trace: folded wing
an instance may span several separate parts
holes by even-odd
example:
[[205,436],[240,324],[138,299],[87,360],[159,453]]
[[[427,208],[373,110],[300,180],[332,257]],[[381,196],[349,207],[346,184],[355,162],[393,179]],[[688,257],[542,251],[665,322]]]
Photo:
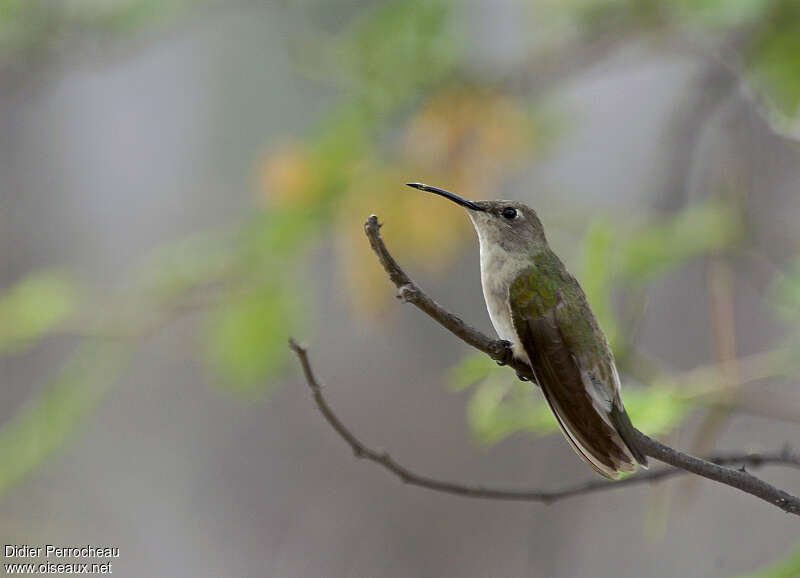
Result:
[[[622,472],[634,472],[638,462],[646,466],[646,460],[635,448],[632,438],[632,427],[620,400],[618,379],[606,341],[594,318],[576,281],[572,278],[559,280],[559,288],[551,295],[529,290],[532,284],[541,285],[542,280],[534,276],[526,279],[522,276],[511,288],[512,302],[512,319],[516,333],[529,359],[538,383],[566,438],[578,455],[603,476],[613,479],[619,478]],[[581,295],[571,295],[580,298],[567,300],[563,294],[564,280],[573,285]]]

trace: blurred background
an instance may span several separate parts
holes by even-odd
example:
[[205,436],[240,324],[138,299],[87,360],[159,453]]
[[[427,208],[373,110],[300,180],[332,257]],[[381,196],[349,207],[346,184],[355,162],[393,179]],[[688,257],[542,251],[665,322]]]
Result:
[[[408,487],[370,464],[357,461],[316,410],[286,343],[291,334],[307,345],[329,402],[355,433],[416,471],[459,482],[555,490],[596,476],[569,449],[537,393],[398,300],[362,235],[365,217],[378,213],[387,245],[407,271],[439,302],[483,330],[491,331],[480,288],[477,244],[464,213],[457,206],[402,186],[407,181],[425,181],[474,198],[517,198],[537,208],[553,247],[582,283],[615,351],[632,420],[641,430],[690,452],[777,450],[800,437],[800,229],[800,4],[795,0],[591,0],[203,2],[199,0],[0,0],[0,536],[5,544],[110,544],[121,548],[112,570],[120,576],[535,576],[539,577],[800,576],[800,533],[795,519],[741,492],[689,477],[573,498],[550,506],[465,499]],[[800,488],[799,472],[772,467],[758,473],[796,495]]]

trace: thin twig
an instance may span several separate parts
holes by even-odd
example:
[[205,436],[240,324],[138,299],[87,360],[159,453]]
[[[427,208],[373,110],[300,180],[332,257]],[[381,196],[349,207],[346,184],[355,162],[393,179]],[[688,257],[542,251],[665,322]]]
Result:
[[[289,346],[297,354],[306,380],[316,404],[326,420],[340,436],[349,444],[356,457],[374,462],[395,475],[405,483],[437,491],[466,497],[515,501],[534,501],[548,504],[559,500],[581,495],[626,487],[632,485],[657,482],[667,478],[687,473],[688,470],[674,467],[648,471],[615,482],[599,479],[552,491],[503,489],[457,483],[440,480],[413,472],[393,459],[388,453],[371,449],[358,439],[341,421],[331,408],[323,395],[322,388],[314,373],[309,360],[307,350],[299,345],[294,339],[290,339]],[[722,454],[710,457],[709,461],[717,465],[738,465],[756,467],[768,465],[784,465],[800,469],[800,456],[792,454],[788,447],[779,452],[759,454]]]
[[[734,470],[678,451],[655,440],[636,430],[636,442],[640,450],[648,456],[673,466],[746,492],[770,503],[789,513],[800,516],[800,499],[742,470]],[[372,214],[365,224],[365,231],[372,247],[391,280],[398,288],[399,296],[405,301],[412,303],[458,337],[495,359],[500,359],[499,342],[489,338],[437,304],[418,287],[399,266],[387,249],[380,235],[378,217]],[[375,456],[381,460],[372,460],[382,463],[403,477],[408,477],[409,473],[387,457]],[[527,365],[514,359],[504,360],[522,375],[532,376],[532,371]],[[422,479],[431,483],[437,481]]]

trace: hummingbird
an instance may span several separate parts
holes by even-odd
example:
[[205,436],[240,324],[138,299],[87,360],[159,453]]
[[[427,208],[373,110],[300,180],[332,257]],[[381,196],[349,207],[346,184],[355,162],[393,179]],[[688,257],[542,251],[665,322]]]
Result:
[[601,475],[612,480],[647,465],[647,459],[637,447],[634,428],[622,402],[620,380],[611,349],[580,285],[549,246],[540,219],[532,208],[515,201],[472,201],[445,190],[420,183],[406,183],[410,187],[442,196],[465,208],[479,238],[481,280],[484,298],[493,327],[515,358],[529,365],[538,384],[566,439],[577,454]]

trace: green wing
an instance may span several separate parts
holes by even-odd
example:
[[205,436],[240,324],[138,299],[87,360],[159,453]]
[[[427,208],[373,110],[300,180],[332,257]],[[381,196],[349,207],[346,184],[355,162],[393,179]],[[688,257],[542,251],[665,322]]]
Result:
[[538,259],[536,265],[524,271],[511,285],[509,294],[514,328],[529,359],[538,383],[565,436],[577,454],[602,475],[616,480],[622,472],[635,471],[637,461],[646,466],[645,458],[632,448],[632,428],[620,400],[618,381],[606,340],[599,327],[577,282],[551,252],[549,260]]

